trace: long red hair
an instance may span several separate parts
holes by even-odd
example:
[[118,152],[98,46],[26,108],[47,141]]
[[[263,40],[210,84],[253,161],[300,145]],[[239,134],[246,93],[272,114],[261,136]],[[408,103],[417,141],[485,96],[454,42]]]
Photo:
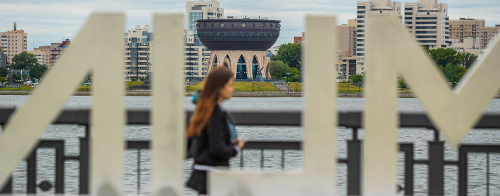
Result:
[[228,68],[224,67],[217,67],[210,72],[206,79],[201,92],[197,100],[197,106],[190,123],[187,134],[188,138],[191,138],[200,135],[204,129],[208,124],[214,109],[219,100],[220,92],[229,81],[229,80],[233,78],[233,74]]

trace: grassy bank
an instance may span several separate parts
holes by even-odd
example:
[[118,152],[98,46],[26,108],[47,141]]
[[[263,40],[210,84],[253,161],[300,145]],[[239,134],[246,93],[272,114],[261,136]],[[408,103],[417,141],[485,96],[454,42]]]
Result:
[[[233,86],[236,93],[237,92],[242,91],[247,92],[251,92],[253,88],[254,93],[255,92],[262,91],[267,91],[276,92],[281,91],[269,82],[255,82],[255,84],[252,83],[254,82],[234,82]],[[189,86],[186,87],[188,91],[195,91],[200,90],[203,86],[203,82],[200,82],[195,85]]]
[[[338,92],[342,93],[353,92],[363,92],[364,90],[363,88],[352,85],[345,83],[337,83],[337,88]],[[293,82],[295,83],[289,83],[289,87],[295,91],[296,92],[302,92],[303,90],[303,83],[297,83]],[[288,85],[287,83],[284,84]]]

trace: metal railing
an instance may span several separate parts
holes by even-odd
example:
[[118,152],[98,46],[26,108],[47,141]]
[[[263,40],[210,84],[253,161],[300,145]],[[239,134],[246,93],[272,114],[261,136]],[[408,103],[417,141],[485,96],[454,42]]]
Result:
[[[428,143],[429,154],[427,159],[414,159],[414,143],[400,143],[399,151],[405,153],[404,164],[404,185],[398,185],[405,195],[414,195],[414,165],[428,165],[428,195],[444,195],[444,167],[448,165],[459,166],[458,179],[459,195],[467,195],[468,181],[468,153],[487,153],[487,167],[489,167],[489,156],[492,153],[500,153],[500,145],[462,145],[459,150],[459,161],[449,161],[444,159],[444,142],[440,141],[438,132],[434,131],[434,140]],[[64,193],[64,162],[71,160],[79,161],[80,165],[79,174],[79,194],[85,194],[89,193],[89,109],[68,109],[63,111],[53,124],[67,124],[85,126],[85,136],[80,139],[80,156],[64,156],[64,140],[43,140],[39,142],[38,148],[52,148],[56,149],[55,178],[55,186],[46,181],[36,184],[37,171],[36,160],[36,148],[27,159],[27,193],[36,193],[36,186],[45,191],[55,187],[55,193]],[[338,115],[338,126],[352,129],[352,140],[347,140],[347,158],[338,160],[339,164],[347,164],[347,195],[361,195],[362,141],[358,139],[358,129],[362,128],[362,112],[356,111],[340,111]],[[297,110],[293,111],[232,111],[231,113],[238,126],[301,126],[302,111]],[[244,150],[261,150],[261,167],[264,166],[263,150],[281,150],[281,167],[284,168],[285,159],[284,150],[302,150],[302,143],[298,141],[249,141],[246,145]],[[408,113],[404,112],[399,115],[399,127],[410,128],[425,128],[433,131],[434,126],[428,118],[425,113]],[[127,125],[150,125],[150,110],[127,110]],[[475,128],[480,129],[500,129],[500,113],[485,113]],[[138,150],[150,148],[149,141],[127,141],[126,148]],[[15,111],[15,108],[2,108],[0,112],[0,125],[4,125]],[[0,192],[1,193],[12,193],[12,178]],[[138,153],[138,183],[140,187],[140,153]],[[192,111],[187,111],[186,124],[192,115]],[[488,169],[487,195],[489,193],[489,168]],[[240,167],[244,167],[243,161],[244,157],[242,152]]]

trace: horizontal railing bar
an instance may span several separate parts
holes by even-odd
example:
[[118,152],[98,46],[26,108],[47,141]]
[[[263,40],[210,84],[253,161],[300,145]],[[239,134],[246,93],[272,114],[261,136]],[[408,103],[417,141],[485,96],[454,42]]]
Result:
[[485,152],[494,153],[500,153],[500,146],[496,145],[462,145],[461,148],[461,150],[463,150],[468,153],[487,153]]
[[[281,110],[259,111],[248,111],[236,110],[230,112],[237,125],[244,126],[302,126],[302,110]],[[89,125],[90,109],[65,109],[60,115],[52,124],[68,124]],[[409,112],[400,112],[400,127],[415,128],[426,128],[433,129],[434,126],[425,113]],[[363,113],[360,111],[339,111],[339,127],[362,128],[362,121]],[[127,125],[150,125],[150,113],[149,109],[129,109],[127,112]],[[493,129],[500,128],[500,113],[485,113],[475,128],[487,129],[489,128]],[[15,108],[0,108],[0,124],[5,124],[11,115],[15,112]],[[189,110],[185,112],[187,116],[186,120],[190,119],[193,111]]]
[[66,156],[65,155],[64,160],[74,160],[79,161],[80,159],[80,157],[78,156]]
[[337,159],[337,163],[348,164],[348,159]]
[[150,147],[150,141],[127,141],[126,146],[127,149],[149,149]]
[[458,166],[459,164],[459,162],[457,161],[444,161],[444,164],[447,165],[454,165]]
[[279,150],[283,149],[288,150],[301,150],[302,148],[302,142],[299,141],[295,142],[274,141],[264,141],[254,142],[250,141],[245,143],[245,145],[244,149],[247,150],[255,150],[259,149],[274,150]]
[[414,160],[413,163],[416,164],[424,164],[428,165],[429,163],[429,161],[427,160]]
[[[286,141],[287,142],[281,141],[248,141],[245,145],[245,150],[258,150],[262,149],[269,150],[283,150],[281,149],[290,150],[301,150],[302,148],[302,142],[298,141],[294,142]],[[150,141],[127,141],[126,146],[127,149],[149,149],[150,147]]]

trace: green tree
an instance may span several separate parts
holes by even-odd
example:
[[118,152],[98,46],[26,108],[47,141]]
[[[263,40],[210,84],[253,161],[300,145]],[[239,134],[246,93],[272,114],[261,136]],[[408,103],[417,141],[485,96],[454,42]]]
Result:
[[273,79],[274,78],[281,78],[286,76],[286,72],[288,71],[290,67],[285,63],[282,61],[276,61],[272,60],[270,63],[270,73]]
[[37,65],[38,64],[38,60],[36,58],[34,54],[31,54],[26,52],[22,52],[22,53],[16,55],[12,58],[12,62],[11,66],[15,69],[29,69],[33,66]]
[[290,68],[287,73],[290,73],[288,77],[289,77],[288,81],[291,82],[296,82],[300,81],[301,73],[301,71],[299,69],[295,68]]
[[0,77],[6,77],[8,74],[8,70],[6,68],[2,67],[0,67]]
[[465,74],[466,73],[468,69],[464,67],[460,66],[459,66],[456,68],[455,77],[457,84]]
[[84,79],[84,82],[87,82],[92,83],[92,77],[93,79],[92,74],[94,73],[91,72],[87,73],[87,74]]
[[302,49],[300,44],[297,44],[290,43],[286,44],[282,44],[279,49],[277,53],[277,55],[272,55],[271,60],[278,61],[282,61],[288,65],[289,67],[296,68],[300,70],[302,70],[302,65],[301,67],[302,59]]
[[7,81],[7,77],[0,77],[0,83],[6,82]]
[[463,53],[459,53],[460,60],[461,62],[461,66],[465,67],[465,68],[469,69],[472,64],[477,60],[478,56],[474,54],[467,52]]
[[457,72],[457,67],[459,67],[455,64],[450,63],[445,67],[443,68],[444,74],[449,83],[452,87],[455,87],[457,83],[457,78],[456,80]]
[[18,80],[21,80],[21,76],[22,77],[20,73],[15,73],[12,75],[16,83]]
[[407,83],[402,77],[398,77],[398,82],[399,88],[403,88],[408,89],[408,87]]
[[458,65],[462,63],[461,62],[460,53],[455,50],[450,48],[446,49],[442,48],[437,49],[429,50],[430,55],[433,60],[438,64],[436,65],[446,68],[446,66],[450,64],[454,65]]
[[353,74],[355,75],[351,75],[350,78],[350,79],[352,83],[356,83],[363,82],[363,75],[361,74]]
[[29,76],[32,78],[41,79],[44,74],[47,70],[47,67],[38,64],[33,66],[29,69]]

